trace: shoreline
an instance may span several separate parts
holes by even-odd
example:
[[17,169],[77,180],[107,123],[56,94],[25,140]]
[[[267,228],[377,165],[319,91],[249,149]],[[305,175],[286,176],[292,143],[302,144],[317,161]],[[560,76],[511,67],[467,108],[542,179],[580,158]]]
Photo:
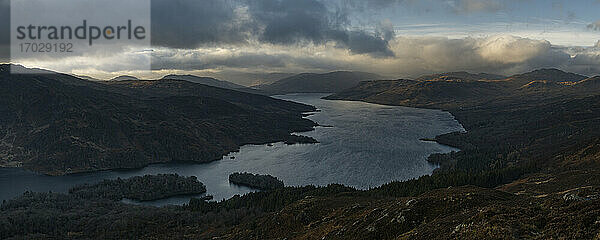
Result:
[[[60,175],[51,175],[38,172],[30,170],[25,168],[20,168],[26,171],[32,172],[35,174],[39,174],[49,176],[73,176],[97,173],[100,172],[109,172],[113,171],[118,172],[123,172],[139,170],[155,165],[182,164],[186,164],[201,165],[213,163],[225,159],[229,155],[240,151],[241,147],[246,146],[268,146],[268,144],[285,143],[285,141],[270,141],[272,142],[256,143],[252,143],[241,145],[234,151],[231,151],[225,154],[220,158],[210,161],[205,162],[187,161],[175,161],[152,163],[141,167],[129,168],[105,169],[98,170],[92,171],[81,171]],[[317,127],[333,127],[328,125],[322,125],[318,123],[313,121],[315,123],[311,130],[290,133],[290,135],[297,133],[303,133],[308,132],[315,131]],[[439,168],[439,164],[434,164],[437,166],[430,172],[423,175],[434,175]],[[394,179],[376,186],[370,186],[373,187],[378,187],[392,182],[401,181],[398,179]],[[378,105],[382,105],[384,104],[373,103],[361,101],[356,102],[360,102]],[[309,111],[312,113],[317,113],[321,112],[319,108],[315,111]],[[431,141],[444,146],[453,147],[443,144],[441,144],[436,141]],[[426,161],[432,154],[437,154],[432,152],[426,157]],[[461,131],[459,130],[457,131],[449,132],[445,134]],[[438,109],[426,109],[429,110],[440,110]],[[391,106],[397,107],[399,106],[393,105],[388,105]],[[459,121],[460,127],[464,128],[460,123]],[[334,100],[337,101],[346,101],[344,100]],[[414,107],[409,107],[407,108],[412,108],[419,109]],[[309,115],[304,118],[310,117]],[[408,106],[400,106],[402,107],[406,107]],[[428,161],[429,164],[433,164]],[[456,117],[452,116],[454,119]],[[174,197],[169,197],[168,199]]]

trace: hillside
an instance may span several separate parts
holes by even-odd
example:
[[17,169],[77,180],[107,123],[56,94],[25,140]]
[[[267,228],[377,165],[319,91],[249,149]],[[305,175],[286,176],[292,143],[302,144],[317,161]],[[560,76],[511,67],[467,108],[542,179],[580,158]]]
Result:
[[282,79],[271,84],[257,86],[258,89],[274,94],[299,93],[329,93],[338,92],[356,86],[360,81],[380,79],[383,78],[375,74],[359,72],[338,71],[324,74],[304,73]]
[[131,81],[140,80],[137,77],[133,76],[123,75],[124,76],[119,76],[114,78],[108,81]]
[[597,76],[589,78],[576,82],[575,85],[576,88],[591,89],[596,89],[600,88],[600,76]]
[[[287,140],[292,132],[311,130],[315,123],[302,118],[302,112],[313,111],[315,107],[270,98],[265,96],[245,93],[181,81],[170,80],[160,81],[112,81],[104,83],[91,82],[63,74],[39,74],[11,75],[7,70],[9,65],[2,65],[0,73],[0,166],[19,166],[42,173],[54,175],[110,169],[137,168],[150,164],[176,161],[207,162],[216,160],[245,144],[274,142]],[[185,90],[180,89],[185,84]]]
[[463,71],[459,72],[450,72],[437,74],[427,75],[422,76],[414,80],[421,81],[444,80],[457,80],[465,81],[488,80],[500,80],[506,78],[505,76],[492,74],[483,73],[473,74],[468,72]]
[[258,90],[250,88],[240,85],[226,81],[221,80],[209,77],[200,77],[192,75],[166,75],[160,80],[181,80],[188,81],[194,83],[203,84],[209,86],[227,89],[256,94],[265,94]]
[[[327,97],[326,99],[358,100],[376,103],[447,109],[459,107],[469,107],[494,100],[512,99],[525,97],[538,98],[543,94],[556,95],[589,95],[600,89],[597,85],[593,84],[593,79],[586,82],[587,77],[554,69],[542,69],[527,73],[511,76],[500,80],[480,79],[475,78],[490,76],[489,74],[470,74],[462,72],[453,75],[443,74],[428,75],[412,80],[407,79],[379,81],[368,81],[362,82],[357,86]],[[590,87],[583,87],[585,85]]]
[[558,69],[541,69],[522,74],[515,75],[508,78],[507,80],[512,81],[518,83],[527,83],[533,81],[544,81],[556,83],[565,82],[577,82],[585,79],[588,77],[581,75],[562,71]]
[[[169,238],[223,239],[500,239],[600,239],[600,93],[574,88],[568,91],[522,91],[510,80],[500,81],[491,85],[466,85],[478,89],[494,86],[503,93],[477,98],[473,95],[453,104],[438,99],[462,99],[465,92],[449,92],[441,97],[414,87],[419,85],[413,80],[368,82],[343,94],[350,96],[349,100],[374,99],[385,104],[438,108],[444,107],[451,112],[467,131],[447,134],[436,137],[437,142],[460,148],[460,152],[432,155],[428,160],[441,166],[434,174],[403,182],[393,182],[368,190],[358,190],[335,184],[324,187],[286,187],[239,196],[220,202],[208,202],[194,198],[185,206],[160,208],[133,206],[103,199],[83,199],[71,194],[41,193],[29,193],[3,204],[0,208],[0,238],[131,238],[146,239]],[[420,101],[409,101],[390,92],[383,98],[377,98],[378,92],[388,90],[422,93]],[[448,82],[444,79],[438,86],[448,86]],[[406,85],[410,90],[401,90]]]

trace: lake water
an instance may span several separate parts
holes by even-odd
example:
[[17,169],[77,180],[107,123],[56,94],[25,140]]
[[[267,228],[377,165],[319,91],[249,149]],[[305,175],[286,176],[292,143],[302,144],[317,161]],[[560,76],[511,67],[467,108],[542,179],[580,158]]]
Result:
[[[321,110],[308,118],[326,127],[318,127],[313,131],[300,134],[316,138],[321,143],[288,146],[282,143],[276,143],[271,146],[263,145],[252,145],[242,146],[239,152],[231,153],[220,161],[204,164],[156,164],[141,169],[121,171],[106,171],[55,177],[42,175],[19,169],[0,168],[0,201],[13,198],[28,190],[42,192],[66,192],[74,185],[85,183],[95,183],[103,179],[124,178],[146,174],[175,173],[185,176],[195,176],[207,186],[207,194],[212,195],[218,200],[253,191],[250,189],[229,184],[228,175],[234,172],[248,172],[273,175],[284,181],[286,185],[326,185],[332,183],[339,183],[362,189],[378,186],[394,180],[406,180],[432,173],[436,166],[429,164],[426,160],[427,156],[433,153],[443,153],[458,150],[438,143],[420,141],[421,138],[432,138],[441,134],[464,130],[451,114],[443,111],[371,104],[360,102],[322,100],[323,94],[290,94],[275,97],[313,105]],[[141,203],[151,205],[180,204],[188,202],[190,196],[183,196],[156,201]]]

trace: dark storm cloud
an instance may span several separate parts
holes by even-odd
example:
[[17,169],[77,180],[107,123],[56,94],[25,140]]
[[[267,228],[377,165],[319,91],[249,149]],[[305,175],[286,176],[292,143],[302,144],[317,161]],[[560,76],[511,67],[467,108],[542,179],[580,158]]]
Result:
[[271,69],[288,69],[291,67],[299,67],[305,69],[328,71],[344,69],[344,62],[337,61],[327,58],[316,58],[312,56],[298,55],[285,53],[277,54],[271,54],[251,52],[243,52],[230,55],[217,56],[211,55],[210,56],[198,54],[198,55],[193,54],[184,56],[168,52],[165,54],[154,56],[152,70],[166,70],[173,69],[191,71],[195,70],[224,69],[254,69],[258,68]]
[[248,34],[252,33],[255,29],[250,22],[238,21],[239,17],[235,10],[240,7],[239,3],[227,0],[219,1],[171,0],[152,0],[151,4],[152,28],[152,42],[154,45],[178,48],[195,48],[205,44],[218,44],[237,43],[246,42]]
[[264,1],[256,0],[251,0],[249,3],[249,8],[252,15],[259,22],[264,25],[264,31],[259,38],[266,42],[278,44],[294,44],[306,41],[321,44],[330,41],[335,41],[339,46],[349,48],[353,53],[362,54],[369,54],[375,56],[393,56],[393,52],[389,48],[389,31],[381,36],[361,30],[352,31],[348,30],[349,26],[348,13],[340,8],[333,10],[328,9],[323,2],[312,0],[303,1],[291,0],[268,0]]
[[338,12],[330,12],[323,3],[313,0],[300,1],[294,0],[250,0],[248,3],[250,13],[257,21],[264,25],[264,31],[261,36],[261,40],[272,43],[281,44],[289,44],[304,40],[311,41],[317,43],[322,43],[328,40],[338,40],[347,41],[347,35],[344,29],[348,23],[345,14]]
[[503,4],[499,1],[495,0],[451,0],[446,2],[451,8],[455,12],[461,14],[468,14],[478,12],[496,12],[504,8]]
[[176,48],[189,49],[212,44],[242,44],[254,39],[262,42],[281,45],[303,44],[307,43],[322,44],[331,41],[336,42],[339,46],[349,48],[353,53],[364,54],[370,54],[374,56],[393,56],[388,44],[389,38],[360,30],[349,31],[349,22],[346,11],[339,9],[330,10],[322,1],[312,0],[244,0],[230,1],[152,0],[152,41],[154,45]]
[[361,54],[362,53],[369,53],[374,56],[378,56],[389,57],[394,56],[394,54],[388,47],[388,42],[381,38],[372,36],[367,34],[363,32],[350,32],[350,38],[347,44],[348,47],[352,52]]

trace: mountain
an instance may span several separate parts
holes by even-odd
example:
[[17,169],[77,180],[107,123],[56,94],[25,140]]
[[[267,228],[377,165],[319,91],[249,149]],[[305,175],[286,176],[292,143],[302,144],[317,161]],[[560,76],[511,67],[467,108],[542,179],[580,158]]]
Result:
[[521,85],[521,86],[529,83],[533,81],[543,81],[549,83],[572,83],[580,81],[589,77],[573,73],[565,72],[561,70],[552,68],[553,69],[541,69],[526,73],[522,74],[515,75],[508,78],[507,80]]
[[119,76],[114,78],[108,81],[125,81],[136,80],[140,80],[136,77],[134,76],[122,75],[124,76]]
[[202,84],[209,86],[221,88],[234,90],[244,92],[256,94],[260,94],[264,95],[264,92],[233,83],[209,77],[200,77],[192,75],[167,75],[162,78],[162,80],[182,80]]
[[200,77],[192,75],[167,75],[162,78],[164,81],[165,79],[172,80],[182,80],[189,81],[194,83],[198,83],[210,86],[229,89],[242,89],[247,87],[240,85],[225,81],[224,81],[209,77]]
[[582,88],[600,89],[600,76],[596,76],[594,77],[588,78],[575,83],[575,87]]
[[502,77],[498,75],[484,74],[472,74],[465,72],[453,72],[447,73],[428,75],[423,76],[413,80],[408,79],[388,80],[363,81],[356,86],[326,97],[326,99],[348,99],[368,101],[378,103],[387,103],[392,102],[396,104],[425,106],[435,105],[443,108],[460,105],[466,106],[470,103],[485,99],[490,99],[502,95],[507,87],[505,84],[498,84],[496,79]]
[[177,161],[204,162],[214,161],[246,144],[257,144],[287,140],[292,132],[311,130],[315,123],[302,118],[302,112],[315,111],[314,107],[259,95],[245,93],[177,80],[144,81],[136,80],[93,82],[62,74],[10,74],[8,65],[1,65],[0,73],[0,166],[21,166],[27,169],[47,174],[54,175],[110,169],[137,168],[153,163],[161,163]]
[[426,75],[420,77],[414,80],[421,81],[444,80],[457,80],[466,81],[487,80],[498,80],[507,78],[501,75],[490,74],[484,73],[474,74],[464,71],[459,72],[450,72],[438,74]]
[[382,77],[378,75],[370,73],[359,72],[337,71],[338,72],[333,72],[321,74],[311,73],[304,73],[285,78],[270,84],[257,86],[258,89],[274,94],[299,93],[328,93],[339,92],[357,85],[359,82],[367,80],[381,79]]
[[[497,79],[501,76],[486,74],[472,74],[465,72],[459,72],[428,75],[420,77],[415,80],[367,81],[361,83],[357,86],[327,97],[329,99],[359,100],[385,104],[391,103],[410,106],[431,107],[446,109],[458,106],[467,107],[494,100],[503,99],[509,96],[516,95],[520,96],[539,93],[568,94],[590,94],[600,89],[592,87],[583,88],[584,85],[596,86],[593,79],[586,83],[586,76],[566,72],[556,69],[541,69],[526,73],[515,75],[501,79]],[[530,95],[537,98],[537,95]]]

